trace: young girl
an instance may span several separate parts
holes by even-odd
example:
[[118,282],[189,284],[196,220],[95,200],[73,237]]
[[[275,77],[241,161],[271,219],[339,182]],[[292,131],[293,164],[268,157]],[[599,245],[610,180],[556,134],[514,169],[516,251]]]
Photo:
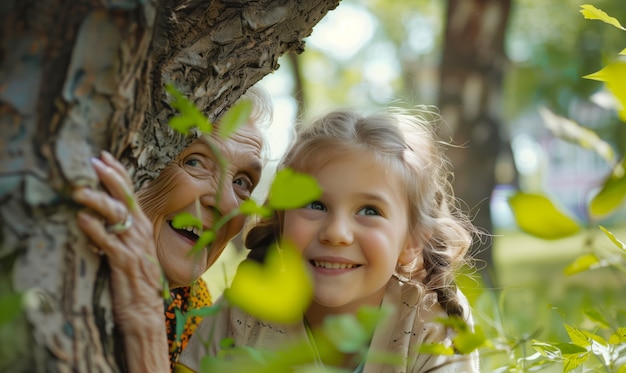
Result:
[[[466,262],[466,254],[471,242],[472,224],[457,210],[449,179],[450,173],[440,145],[436,140],[433,124],[419,116],[397,110],[365,117],[350,111],[333,112],[305,127],[299,127],[296,139],[280,165],[315,177],[323,191],[321,198],[299,209],[276,212],[271,218],[263,220],[248,232],[246,242],[253,258],[262,258],[267,247],[281,239],[290,241],[301,251],[313,276],[314,298],[304,316],[302,325],[286,326],[258,321],[233,307],[224,318],[214,323],[205,322],[200,326],[199,335],[213,335],[215,343],[225,337],[233,338],[235,345],[261,348],[280,346],[279,342],[295,335],[305,339],[314,347],[316,343],[306,330],[318,328],[326,316],[356,312],[362,306],[393,306],[396,312],[384,323],[377,326],[368,350],[394,354],[403,358],[404,364],[386,366],[345,358],[340,366],[356,372],[478,372],[478,354],[448,356],[418,353],[421,344],[442,343],[450,346],[454,333],[435,319],[451,316],[461,317],[472,324],[468,302],[455,285],[456,270]],[[207,353],[203,342],[194,337],[180,361],[184,366],[197,371],[199,360]],[[220,344],[212,343],[208,352],[216,355]]]

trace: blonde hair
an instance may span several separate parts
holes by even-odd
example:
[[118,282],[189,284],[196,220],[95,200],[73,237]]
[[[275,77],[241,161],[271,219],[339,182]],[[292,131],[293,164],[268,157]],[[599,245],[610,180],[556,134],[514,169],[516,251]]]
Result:
[[[350,110],[334,111],[314,121],[309,125],[300,124],[297,128],[297,138],[279,164],[278,169],[287,168],[306,173],[312,167],[331,162],[334,157],[356,151],[367,151],[387,168],[396,172],[402,181],[407,194],[409,233],[421,249],[421,254],[412,263],[396,268],[400,277],[417,284],[421,291],[436,291],[439,302],[449,315],[464,315],[459,301],[455,279],[457,270],[467,262],[466,258],[475,228],[457,206],[450,180],[452,176],[449,163],[445,157],[443,144],[437,141],[435,126],[438,120],[427,120],[426,115],[439,120],[437,113],[420,108],[411,110],[391,109],[365,117]],[[280,237],[280,212],[276,212],[272,217],[260,221],[250,229],[245,238],[246,247],[253,250],[268,246]],[[314,156],[315,164],[309,162]]]

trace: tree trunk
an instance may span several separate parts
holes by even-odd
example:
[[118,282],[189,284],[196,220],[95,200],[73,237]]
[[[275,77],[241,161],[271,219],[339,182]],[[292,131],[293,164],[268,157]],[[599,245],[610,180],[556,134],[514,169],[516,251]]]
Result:
[[[87,241],[74,222],[77,208],[68,196],[74,186],[98,184],[88,159],[105,149],[122,159],[132,172],[137,187],[153,177],[198,134],[182,136],[175,133],[166,125],[173,112],[164,89],[164,83],[171,83],[215,120],[250,86],[278,67],[277,58],[289,51],[301,52],[304,47],[302,39],[310,34],[313,26],[340,0],[315,0],[303,2],[293,0],[225,1],[123,0],[3,0],[0,10],[2,32],[0,50],[0,126],[2,133],[0,152],[0,306],[0,371],[26,372],[121,371],[115,352],[120,344],[115,340],[106,260],[89,250]],[[12,300],[12,293],[25,293],[21,306]]]
[[[488,232],[492,231],[489,202],[491,193],[495,185],[495,163],[501,147],[500,128],[501,124],[502,92],[502,80],[507,61],[503,49],[504,36],[511,4],[511,0],[448,0],[445,42],[440,73],[440,89],[438,103],[447,126],[441,128],[441,134],[444,140],[451,139],[457,147],[451,148],[449,154],[455,172],[454,185],[457,195],[463,202],[475,224]],[[491,240],[483,237],[482,242],[477,240],[472,250],[479,261],[479,266],[488,283],[492,283],[493,267]]]

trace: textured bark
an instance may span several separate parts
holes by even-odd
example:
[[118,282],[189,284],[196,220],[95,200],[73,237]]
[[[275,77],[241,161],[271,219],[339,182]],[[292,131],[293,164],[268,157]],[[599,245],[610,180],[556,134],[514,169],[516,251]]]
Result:
[[[502,79],[507,61],[504,54],[503,45],[504,37],[511,4],[511,0],[448,0],[444,49],[440,74],[440,90],[438,104],[449,127],[442,127],[441,132],[444,139],[450,139],[460,147],[451,148],[449,155],[455,171],[454,186],[458,197],[463,201],[475,224],[488,232],[492,231],[489,202],[491,193],[495,184],[495,162],[501,146],[499,129],[501,125],[502,91]],[[477,254],[484,275],[493,270],[491,240],[483,238],[483,242],[477,241],[473,249]]]
[[111,151],[129,165],[138,186],[158,173],[195,135],[184,137],[173,132],[166,123],[173,114],[162,84],[172,83],[207,113],[211,120],[216,119],[250,86],[278,67],[277,59],[287,51],[303,51],[303,38],[309,35],[313,27],[339,0],[300,1],[290,0],[229,1],[85,0],[4,0],[0,6],[1,33],[0,56],[0,219],[0,300],[15,292],[27,294],[22,313],[0,326],[0,371],[10,370],[15,372],[120,371],[113,352],[120,348],[114,337],[106,261],[89,250],[87,241],[75,224],[76,206],[69,200],[69,192],[73,186],[98,184],[88,159],[104,149]]

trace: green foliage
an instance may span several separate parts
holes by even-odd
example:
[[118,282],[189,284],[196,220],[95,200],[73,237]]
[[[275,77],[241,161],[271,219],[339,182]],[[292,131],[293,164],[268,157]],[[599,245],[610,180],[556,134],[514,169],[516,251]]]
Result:
[[[626,357],[626,338],[624,338],[624,332],[626,328],[622,327],[613,328],[607,325],[607,321],[605,319],[595,324],[592,332],[565,323],[564,326],[570,341],[566,342],[549,343],[536,340],[532,341],[532,346],[543,356],[552,361],[563,363],[563,372],[569,372],[584,364],[588,363],[592,367],[598,363],[608,372],[617,372]],[[597,358],[591,362],[591,357]],[[608,336],[607,340],[602,335]]]
[[252,102],[249,100],[242,100],[237,103],[225,113],[218,128],[218,133],[221,138],[227,138],[237,131],[242,126],[247,122],[252,110]]
[[518,225],[521,229],[528,233],[544,239],[557,239],[569,236],[578,232],[580,228],[577,223],[559,210],[555,206],[549,199],[541,195],[518,192],[510,197],[508,201],[511,207]]
[[174,217],[172,222],[172,226],[177,229],[180,229],[184,227],[196,227],[202,230],[202,221],[195,216],[189,213],[181,213]]
[[547,127],[554,136],[579,146],[585,149],[592,150],[605,160],[607,163],[612,164],[616,161],[616,156],[610,144],[599,137],[596,133],[589,129],[584,127],[573,121],[555,114],[546,108],[540,108],[539,111]]
[[314,200],[320,196],[322,191],[314,178],[305,174],[299,174],[289,169],[284,169],[277,174],[273,183],[270,189],[269,198],[268,202],[270,207],[277,209],[288,209],[299,208]]
[[169,104],[174,108],[178,110],[181,115],[173,117],[169,120],[170,127],[179,132],[186,135],[192,128],[196,127],[204,133],[210,133],[212,130],[212,124],[200,110],[186,97],[181,93],[171,84],[167,84],[165,87],[166,91],[175,99]]
[[0,327],[5,324],[9,323],[19,315],[22,311],[21,303],[22,301],[22,295],[19,293],[11,293],[13,294],[4,295],[0,297]]
[[610,16],[600,9],[595,8],[593,5],[585,4],[581,6],[581,13],[584,17],[586,19],[596,20],[600,20],[607,23],[612,25],[618,28],[626,31],[626,30],[620,23],[616,18]]
[[620,103],[620,108],[618,111],[620,118],[624,121],[626,121],[626,88],[623,83],[626,79],[626,62],[618,60],[610,63],[601,70],[595,73],[584,76],[584,78],[605,82],[608,89]]
[[[599,307],[585,309],[585,322],[578,325],[563,323],[568,339],[549,342],[531,338],[531,346],[540,354],[523,358],[524,369],[548,362],[562,364],[564,373],[581,368],[594,371],[623,372],[626,359],[626,339],[624,339],[625,321],[618,315],[625,314],[625,310],[618,310],[610,314]],[[625,160],[616,161],[612,151],[608,151],[606,143],[590,130],[584,128],[573,122],[545,110],[541,113],[554,134],[563,139],[597,152],[612,166],[613,170],[606,180],[600,191],[591,201],[588,206],[589,214],[592,218],[604,217],[615,211],[623,202],[626,195]],[[520,229],[537,237],[545,239],[554,239],[568,237],[578,232],[578,225],[562,213],[544,196],[518,193],[509,200]],[[574,275],[601,268],[613,268],[622,276],[626,275],[626,251],[622,242],[601,225],[600,229],[616,247],[604,251],[594,250],[581,255],[565,268],[564,273],[568,275]],[[626,119],[626,89],[623,83],[626,79],[626,64],[619,62],[612,62],[600,71],[584,77],[605,82],[609,90],[620,104],[618,111],[621,119]],[[624,30],[619,21],[591,5],[582,5],[581,12],[586,19],[599,20]],[[530,339],[526,338],[521,342],[525,343]]]
[[363,357],[366,352],[366,348],[373,334],[377,324],[381,322],[392,314],[392,310],[384,308],[362,307],[357,311],[357,315],[347,314],[325,319],[323,325],[323,332],[327,335],[329,340],[343,353],[360,353]]
[[621,164],[615,167],[613,172],[608,177],[604,183],[600,191],[592,200],[589,207],[591,216],[596,217],[602,217],[610,214],[616,210],[623,202],[626,197],[626,174],[624,171],[626,168],[626,159],[623,159]]
[[481,327],[477,326],[473,330],[467,322],[461,318],[457,317],[452,317],[448,318],[441,318],[436,321],[454,330],[456,334],[452,341],[454,345],[448,346],[442,343],[425,344],[418,347],[418,351],[421,353],[445,355],[453,355],[457,351],[463,354],[468,354],[483,346],[487,341]]
[[240,205],[239,209],[242,214],[250,216],[251,215],[258,215],[264,217],[269,217],[274,212],[270,207],[262,206],[258,205],[255,201],[251,200],[246,200]]
[[299,321],[310,303],[313,293],[312,283],[299,251],[288,242],[283,242],[278,246],[273,246],[269,249],[263,265],[253,261],[243,261],[239,266],[230,288],[225,290],[224,295],[229,302],[250,314],[265,320],[281,323],[293,323]]

